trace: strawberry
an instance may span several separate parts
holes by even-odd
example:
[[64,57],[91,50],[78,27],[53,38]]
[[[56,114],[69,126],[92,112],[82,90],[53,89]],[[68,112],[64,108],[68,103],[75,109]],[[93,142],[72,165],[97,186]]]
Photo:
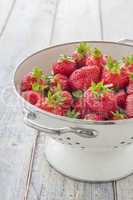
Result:
[[61,106],[58,106],[54,108],[52,112],[53,113],[57,115],[59,115],[64,116],[66,112]]
[[121,90],[115,94],[116,98],[117,106],[123,108],[125,108],[126,103],[126,99],[127,95],[124,90]]
[[115,96],[111,90],[107,88],[107,86],[102,83],[104,82],[101,82],[97,83],[93,83],[89,89],[85,92],[85,100],[88,108],[93,112],[99,113],[104,115],[108,117],[112,112],[115,112],[117,107],[116,100]]
[[100,70],[98,66],[94,65],[95,66],[86,66],[76,70],[72,73],[69,79],[71,88],[73,89],[77,89],[86,90],[91,84],[91,82],[98,82],[100,79]]
[[87,67],[89,65],[96,65],[100,67],[101,67],[106,64],[106,58],[107,60],[106,56],[103,56],[101,52],[98,48],[93,48],[95,49],[92,49],[91,53],[86,59],[86,63]]
[[33,89],[32,88],[32,84],[33,84],[38,80],[31,74],[33,73],[27,73],[29,74],[25,75],[22,81],[21,86],[21,90],[22,92],[25,91]]
[[133,73],[130,73],[129,76],[129,84],[127,88],[127,93],[129,94],[133,94]]
[[120,120],[128,118],[127,117],[125,113],[121,111],[115,111],[117,112],[112,112],[112,119],[115,120]]
[[28,91],[26,96],[26,100],[32,104],[35,105],[40,101],[41,101],[42,97],[41,96],[38,92],[30,91]]
[[79,68],[86,65],[86,58],[90,50],[90,48],[88,44],[84,42],[81,42],[74,52],[73,51],[72,56],[75,61],[77,65],[77,68]]
[[58,84],[62,90],[69,90],[69,82],[67,76],[60,74],[56,74],[51,81],[51,87],[58,87]]
[[126,102],[126,113],[129,118],[133,117],[133,94],[129,94],[127,97]]
[[75,101],[73,106],[75,111],[79,113],[80,118],[82,118],[83,119],[85,115],[86,111],[86,101],[85,103],[84,98],[80,98]]
[[86,115],[85,114],[85,119],[88,120],[92,120],[101,121],[105,120],[105,119],[104,115],[103,115],[99,113],[98,114],[96,113],[90,113]]
[[72,59],[73,58],[65,55],[60,55],[60,59],[55,63],[54,63],[52,67],[53,69],[54,74],[61,74],[65,75],[69,77],[71,74],[76,68],[76,64],[74,60]]
[[120,66],[118,62],[112,59],[112,57],[108,57],[107,62],[107,63],[104,70],[103,69],[102,79],[105,84],[111,84],[114,86],[112,87],[124,88],[128,85],[129,79],[127,74],[123,68],[120,68]]
[[129,55],[131,56],[124,57],[123,60],[124,63],[122,67],[126,70],[128,74],[129,74],[133,72],[133,55]]

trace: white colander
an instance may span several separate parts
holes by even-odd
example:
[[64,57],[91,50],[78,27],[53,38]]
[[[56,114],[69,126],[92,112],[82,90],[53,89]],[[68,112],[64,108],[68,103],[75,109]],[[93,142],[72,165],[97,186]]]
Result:
[[[47,74],[50,70],[51,64],[58,58],[60,54],[71,54],[74,49],[80,42],[74,42],[55,46],[42,50],[26,58],[16,69],[14,79],[15,88],[20,99],[24,104],[24,120],[26,124],[38,130],[46,135],[45,153],[48,160],[53,167],[62,173],[75,179],[89,181],[107,181],[121,178],[133,172],[133,144],[132,146],[133,138],[133,119],[129,119],[113,121],[92,121],[75,119],[59,116],[43,111],[24,100],[19,94],[21,81],[24,75],[31,71],[36,66],[41,66]],[[115,42],[91,41],[86,41],[93,46],[101,49],[104,54],[111,55],[116,58],[120,58],[127,55],[133,54],[133,46],[127,44]],[[131,44],[132,40],[123,40]]]

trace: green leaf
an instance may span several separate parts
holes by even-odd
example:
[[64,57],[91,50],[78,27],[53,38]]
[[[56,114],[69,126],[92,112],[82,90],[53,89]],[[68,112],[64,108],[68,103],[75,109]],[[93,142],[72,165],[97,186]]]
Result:
[[42,75],[42,77],[41,78],[47,82],[45,83],[49,85],[51,83],[51,79],[52,80],[54,75],[50,74],[45,74],[47,75]]
[[128,65],[133,64],[133,55],[129,55],[129,56],[123,58],[124,63]]
[[41,85],[39,83],[36,83],[32,84],[32,90],[35,91],[40,91],[41,89]]
[[41,77],[43,74],[43,70],[39,67],[35,67],[32,71],[33,76],[37,78],[41,78]]
[[80,90],[75,90],[77,91],[73,91],[72,94],[75,99],[78,99],[82,97],[83,96],[83,92]]
[[107,60],[107,62],[106,67],[113,73],[119,73],[120,71],[120,64],[110,56],[109,56]]
[[129,76],[130,80],[133,80],[133,73],[130,73]]
[[101,49],[95,48],[92,50],[92,55],[96,58],[100,58],[102,55],[101,51],[99,50]]
[[61,54],[59,57],[59,61],[72,61],[73,62],[74,61],[72,57],[70,56],[64,55],[66,54]]
[[79,47],[76,48],[76,51],[80,54],[85,55],[90,52],[90,48],[91,49],[88,43],[85,42],[81,42],[79,46]]
[[98,98],[111,91],[111,89],[110,89],[105,85],[104,84],[102,81],[98,83],[93,82],[90,88],[89,88],[96,97]]
[[80,114],[81,113],[77,112],[73,109],[74,110],[69,109],[66,114],[67,117],[74,118],[78,118]]

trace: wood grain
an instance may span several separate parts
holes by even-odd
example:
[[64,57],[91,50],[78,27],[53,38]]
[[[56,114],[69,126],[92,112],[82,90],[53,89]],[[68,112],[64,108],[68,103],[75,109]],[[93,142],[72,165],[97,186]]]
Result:
[[133,16],[132,12],[133,8],[133,1],[129,0],[125,1],[123,0],[119,0],[117,1],[113,0],[108,3],[108,1],[104,0],[100,0],[101,2],[102,15],[103,27],[103,34],[104,40],[119,40],[122,38],[133,38],[133,36],[132,25],[131,20]]
[[55,26],[53,32],[53,37],[51,41],[53,43],[60,43],[81,40],[99,40],[101,37],[100,27],[99,10],[99,1],[97,0],[78,0],[78,4],[76,0],[71,1],[67,0],[61,0],[59,4],[57,10],[58,11],[55,20]]
[[[18,0],[14,5],[12,11],[8,11],[7,15],[2,17],[1,26],[0,28],[3,27],[0,37],[0,81],[0,149],[0,177],[1,181],[0,186],[0,199],[5,200],[13,200],[24,199],[24,197],[27,185],[27,179],[29,172],[29,167],[32,155],[34,145],[36,137],[33,130],[27,127],[23,123],[23,116],[21,110],[21,106],[13,92],[12,86],[13,72],[17,63],[23,58],[29,54],[48,45],[52,27],[53,23],[53,18],[55,10],[56,5],[56,1],[49,0],[28,0],[30,1],[22,0]],[[8,6],[9,1],[6,0]],[[0,12],[2,8],[4,7],[0,7]],[[5,6],[5,0],[3,1]]]
[[112,183],[104,184],[96,184],[86,183],[75,181],[64,176],[59,173],[49,166],[48,162],[47,162],[45,157],[44,146],[45,139],[43,136],[39,138],[35,156],[34,165],[32,173],[32,177],[29,191],[28,200],[114,200],[113,196]]

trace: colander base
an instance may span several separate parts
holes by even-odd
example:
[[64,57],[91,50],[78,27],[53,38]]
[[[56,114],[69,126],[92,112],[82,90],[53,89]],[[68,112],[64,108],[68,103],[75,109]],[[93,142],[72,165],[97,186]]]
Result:
[[77,180],[87,181],[100,182],[110,181],[122,178],[132,173],[133,171],[133,145],[129,145],[128,147],[117,150],[100,152],[96,151],[95,152],[87,150],[82,150],[65,145],[58,142],[49,137],[46,137],[45,151],[46,157],[48,161],[56,170],[69,177],[73,178]]

